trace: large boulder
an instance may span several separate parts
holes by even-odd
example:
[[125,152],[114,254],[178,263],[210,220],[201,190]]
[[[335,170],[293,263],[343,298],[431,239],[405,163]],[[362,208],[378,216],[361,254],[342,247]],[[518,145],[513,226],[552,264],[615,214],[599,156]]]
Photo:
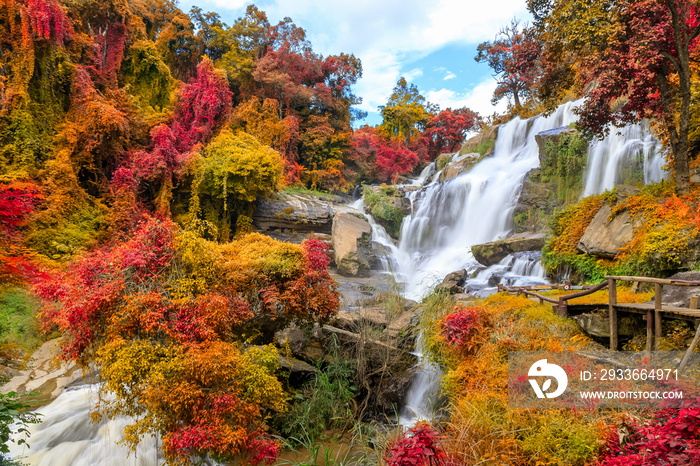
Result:
[[487,266],[495,265],[507,256],[515,252],[532,251],[541,250],[545,244],[546,235],[541,233],[520,233],[506,239],[472,246],[472,252],[476,260],[480,263]]
[[367,277],[376,259],[371,243],[371,227],[368,221],[360,215],[346,212],[337,212],[333,219],[331,240],[334,253],[334,258],[339,274],[346,276],[361,277]]
[[630,215],[629,211],[624,211],[615,216],[611,221],[609,218],[612,211],[611,207],[606,203],[600,208],[587,228],[578,243],[577,249],[582,252],[591,255],[604,258],[614,258],[624,246],[631,242],[634,237],[634,222],[630,219]]
[[554,213],[559,206],[557,195],[557,186],[550,182],[543,182],[541,179],[541,169],[537,168],[530,171],[526,176],[523,183],[513,215],[515,230],[516,234],[528,231],[537,232],[544,232],[548,230],[548,220]]
[[309,196],[279,193],[268,199],[262,199],[257,202],[253,217],[253,223],[256,229],[264,233],[279,231],[291,231],[299,233],[317,233],[330,234],[332,230],[332,222],[335,211],[331,203]]
[[461,155],[476,152],[483,156],[488,156],[492,154],[497,136],[499,126],[493,126],[488,128],[466,141],[461,147],[459,153]]
[[462,293],[468,275],[466,270],[462,268],[462,270],[450,273],[443,280],[443,282],[436,287],[436,290],[445,290],[451,294],[455,294]]
[[[610,338],[610,326],[608,312],[597,313],[581,314],[572,317],[579,325],[582,330],[589,335],[596,338]],[[634,335],[637,327],[634,317],[621,317],[618,321],[618,336],[629,337]]]
[[[677,307],[688,307],[690,303],[690,298],[694,296],[700,296],[700,286],[675,286],[665,285],[662,289],[662,302]],[[671,280],[694,281],[700,281],[700,272],[696,271],[692,271],[688,272],[681,272],[669,277]]]
[[439,182],[443,182],[454,178],[468,171],[476,163],[484,157],[478,153],[469,153],[456,156],[442,170],[438,179]]
[[539,152],[540,166],[545,166],[546,154],[546,146],[548,143],[557,145],[560,139],[565,135],[575,134],[577,130],[567,127],[569,126],[563,126],[552,129],[543,131],[535,135],[535,140],[538,145]]

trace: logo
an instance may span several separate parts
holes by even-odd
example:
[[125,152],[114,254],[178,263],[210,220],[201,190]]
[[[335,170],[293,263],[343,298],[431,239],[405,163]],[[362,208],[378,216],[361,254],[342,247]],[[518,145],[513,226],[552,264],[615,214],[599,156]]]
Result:
[[[566,390],[568,383],[568,377],[565,371],[559,366],[555,364],[549,364],[546,359],[542,359],[535,362],[530,368],[528,372],[528,377],[548,377],[544,381],[541,387],[536,379],[530,378],[528,379],[538,398],[555,398],[561,395]],[[552,384],[552,379],[556,379],[557,385],[556,390],[548,394]]]

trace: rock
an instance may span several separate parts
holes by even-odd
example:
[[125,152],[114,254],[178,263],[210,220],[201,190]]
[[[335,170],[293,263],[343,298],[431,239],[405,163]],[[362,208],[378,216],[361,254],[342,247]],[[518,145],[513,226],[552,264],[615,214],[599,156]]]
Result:
[[398,316],[392,319],[380,336],[380,340],[385,341],[395,341],[397,346],[413,351],[414,347],[413,328],[419,323],[417,318],[423,309],[421,306],[416,306],[402,313]]
[[[610,334],[609,317],[607,312],[602,313],[582,314],[572,317],[579,325],[584,332],[591,336],[599,338],[609,338]],[[631,317],[623,317],[618,320],[618,330],[619,336],[632,336],[635,334],[636,324],[635,319]]]
[[275,333],[275,339],[278,346],[282,348],[288,347],[292,353],[296,355],[300,354],[307,342],[308,338],[307,333],[303,330],[299,328],[296,324],[292,323],[287,327]]
[[331,203],[309,196],[279,193],[268,199],[258,200],[253,216],[253,223],[256,229],[264,233],[287,230],[299,233],[319,233],[330,234],[332,230],[332,222],[335,211]]
[[391,186],[381,186],[369,185],[364,188],[382,197],[382,200],[393,207],[401,211],[405,214],[411,213],[411,204],[409,199],[405,197],[405,191],[409,191],[413,189],[406,189],[403,186],[401,189]]
[[281,368],[285,369],[291,372],[303,372],[310,373],[315,372],[315,368],[309,364],[300,360],[294,358],[278,355],[278,359]]
[[450,273],[442,280],[444,281],[435,288],[438,290],[447,290],[450,294],[454,294],[461,293],[467,278],[467,274],[466,270],[462,269],[462,270]]
[[36,392],[37,396],[32,398],[32,405],[38,405],[45,404],[56,398],[71,381],[82,376],[82,372],[78,369],[74,363],[56,365],[54,357],[58,350],[58,339],[53,339],[43,344],[37,351],[33,353],[25,369],[21,371],[0,388],[0,392],[5,393],[12,391],[21,394],[32,392]]
[[[672,306],[681,307],[689,307],[691,296],[700,296],[700,286],[676,286],[664,285],[662,288],[662,302]],[[696,271],[691,271],[689,272],[680,272],[668,278],[672,280],[695,281],[700,281],[700,272]]]
[[371,245],[371,226],[365,218],[355,214],[343,212],[339,212],[333,217],[332,238],[332,244],[336,266],[339,274],[346,276],[361,277],[368,277],[372,264],[377,260]]
[[363,308],[352,311],[339,311],[334,320],[335,324],[342,328],[350,330],[355,330],[364,322],[374,326],[385,327],[389,322],[389,318],[386,310],[381,306],[375,306],[373,307]]
[[580,251],[591,255],[606,258],[613,258],[619,253],[621,248],[633,240],[634,234],[634,225],[630,218],[629,211],[624,211],[620,213],[610,222],[608,219],[611,213],[611,208],[606,202],[599,210],[585,231],[578,243],[577,248]]
[[560,138],[566,134],[575,134],[576,130],[567,126],[563,126],[541,132],[535,135],[535,140],[538,145],[539,151],[540,166],[545,166],[546,153],[545,149],[547,142],[558,144]]
[[472,246],[471,250],[476,260],[480,263],[487,266],[495,265],[510,254],[517,252],[541,250],[545,243],[546,235],[541,233],[520,233],[506,239],[479,245]]
[[465,142],[460,149],[459,153],[460,155],[464,154],[477,152],[484,156],[488,156],[492,154],[498,132],[499,126],[491,126]]
[[476,163],[484,157],[480,153],[468,153],[463,155],[459,155],[453,158],[443,169],[438,179],[439,182],[443,182],[454,178],[468,171]]
[[488,286],[491,287],[495,287],[499,285],[503,279],[503,276],[499,274],[494,274],[489,277],[488,282]]
[[559,205],[557,195],[557,187],[552,183],[541,182],[540,169],[538,168],[530,171],[526,176],[523,183],[513,215],[515,232],[519,233],[527,231],[544,232],[548,230],[548,223],[547,219],[552,216]]

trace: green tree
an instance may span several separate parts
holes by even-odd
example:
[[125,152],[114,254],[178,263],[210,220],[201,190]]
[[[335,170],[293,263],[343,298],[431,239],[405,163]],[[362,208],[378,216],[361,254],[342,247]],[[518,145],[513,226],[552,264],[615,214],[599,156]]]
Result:
[[408,84],[405,78],[401,77],[398,81],[386,105],[378,107],[383,119],[380,130],[385,136],[407,144],[423,131],[427,122],[431,119],[433,112],[433,105],[427,103],[414,84]]

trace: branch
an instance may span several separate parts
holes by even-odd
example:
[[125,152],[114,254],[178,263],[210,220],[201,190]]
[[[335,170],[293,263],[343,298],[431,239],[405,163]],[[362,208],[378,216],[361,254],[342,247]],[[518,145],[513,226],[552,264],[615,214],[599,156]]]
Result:
[[662,56],[671,62],[671,63],[678,73],[681,73],[681,68],[680,64],[677,59],[677,58],[670,54],[669,52],[661,50],[660,52],[661,56]]

